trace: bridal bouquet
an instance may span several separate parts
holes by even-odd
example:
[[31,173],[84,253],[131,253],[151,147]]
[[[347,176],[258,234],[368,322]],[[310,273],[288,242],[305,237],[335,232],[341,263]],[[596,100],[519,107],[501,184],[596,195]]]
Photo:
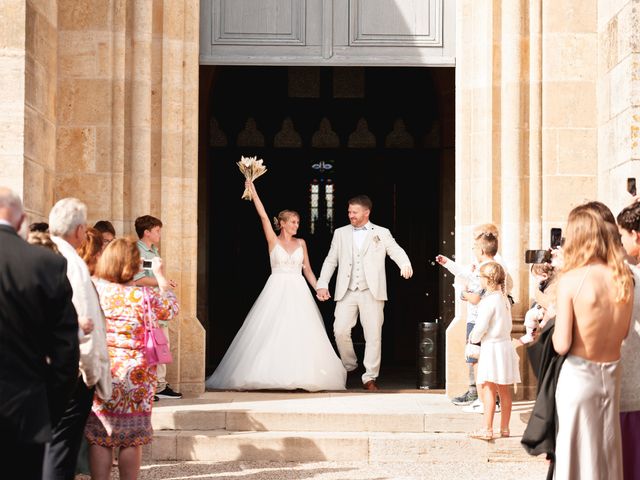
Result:
[[[263,160],[256,157],[246,157],[242,156],[240,161],[237,164],[242,174],[244,175],[246,179],[253,181],[265,173],[266,173],[267,169],[263,164]],[[245,188],[242,199],[252,201],[252,196],[249,189]]]

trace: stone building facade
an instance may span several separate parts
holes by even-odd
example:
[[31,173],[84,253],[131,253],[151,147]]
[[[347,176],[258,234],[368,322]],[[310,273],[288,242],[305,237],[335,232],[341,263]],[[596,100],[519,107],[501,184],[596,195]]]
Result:
[[[199,61],[200,3],[193,0],[5,0],[0,8],[0,63],[3,74],[0,78],[0,182],[22,194],[30,220],[43,219],[57,198],[76,196],[88,204],[90,220],[111,219],[120,235],[133,233],[132,222],[137,216],[149,213],[165,221],[161,248],[171,277],[177,280],[182,309],[179,321],[171,327],[174,358],[167,380],[185,393],[202,391],[204,376],[204,331],[195,314],[198,273],[198,169],[199,133],[209,129],[207,119],[198,118]],[[470,231],[475,224],[493,220],[502,229],[501,251],[513,269],[516,297],[526,300],[531,292],[526,266],[520,262],[524,249],[548,246],[548,229],[562,225],[570,208],[586,199],[600,199],[617,212],[627,202],[626,179],[640,173],[640,129],[638,60],[640,52],[640,13],[632,0],[444,0],[444,5],[455,8],[455,65],[456,71],[455,136],[455,248],[461,261],[470,260]],[[463,322],[453,322],[447,332],[447,389],[454,394],[465,388],[465,374],[459,367]],[[521,318],[527,301],[520,302],[514,313]],[[534,381],[525,374],[523,394]],[[322,54],[330,54],[328,44],[322,44]]]

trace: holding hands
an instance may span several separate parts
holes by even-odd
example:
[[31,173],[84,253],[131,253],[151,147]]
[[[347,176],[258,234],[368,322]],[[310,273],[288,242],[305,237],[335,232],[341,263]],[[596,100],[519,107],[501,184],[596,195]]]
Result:
[[320,288],[316,290],[316,297],[321,301],[325,301],[330,299],[331,297],[330,293],[329,293],[328,289],[324,288]]

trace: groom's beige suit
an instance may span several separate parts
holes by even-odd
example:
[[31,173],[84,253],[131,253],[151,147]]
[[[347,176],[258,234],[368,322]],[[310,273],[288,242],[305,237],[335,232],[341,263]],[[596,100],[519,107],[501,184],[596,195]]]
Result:
[[[384,302],[387,298],[385,267],[386,254],[401,268],[406,265],[410,266],[410,261],[406,253],[395,241],[388,229],[367,222],[365,232],[356,232],[351,224],[335,230],[329,252],[323,264],[316,288],[326,288],[337,266],[338,268],[334,298],[337,303],[335,312],[334,333],[341,359],[347,371],[353,371],[358,365],[351,338],[351,329],[355,326],[359,313],[366,343],[363,363],[366,370],[362,377],[363,384],[376,379],[379,373],[381,357],[381,333],[384,318],[383,314]],[[358,239],[356,235],[364,237]]]

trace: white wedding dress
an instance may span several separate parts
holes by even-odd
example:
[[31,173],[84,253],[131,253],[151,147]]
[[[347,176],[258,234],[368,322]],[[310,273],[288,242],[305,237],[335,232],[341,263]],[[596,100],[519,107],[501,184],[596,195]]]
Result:
[[345,390],[346,372],[341,361],[336,354],[328,338],[320,312],[301,272],[303,260],[303,249],[300,245],[290,255],[278,241],[270,254],[272,272],[265,285],[215,372],[206,381],[206,388],[213,389],[250,390],[263,389],[303,389],[308,391],[331,390]]

